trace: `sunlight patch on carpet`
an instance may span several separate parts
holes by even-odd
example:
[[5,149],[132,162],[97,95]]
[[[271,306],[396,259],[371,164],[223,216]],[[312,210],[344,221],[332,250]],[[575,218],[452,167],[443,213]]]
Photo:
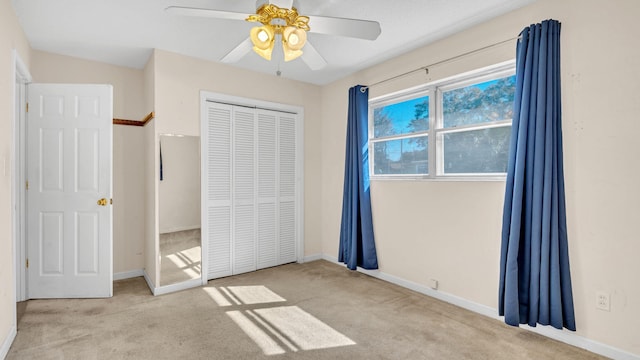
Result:
[[222,307],[230,306],[234,305],[216,288],[212,287],[204,287],[203,289],[218,305]]
[[226,288],[228,288],[242,303],[247,305],[260,304],[270,303],[277,302],[285,302],[286,300],[275,293],[269,289],[265,286],[230,286]]
[[355,345],[355,342],[315,317],[296,306],[281,307],[258,309],[255,312],[303,350],[323,349],[351,345]]
[[201,267],[200,256],[200,248],[199,246],[173,253],[166,256],[166,258],[175,264],[177,268],[184,272],[189,278],[197,278],[201,276],[201,272],[200,265]]
[[227,315],[259,346],[266,355],[275,355],[284,353],[288,351],[295,352],[302,350],[314,350],[332,348],[344,346],[355,345],[356,343],[320,320],[296,306],[280,306],[282,307],[265,308],[240,311],[228,311]]
[[253,322],[249,319],[240,311],[230,311],[226,313],[263,351],[265,355],[273,355],[284,354],[285,350],[267,334],[263,331]]
[[264,286],[231,286],[218,288],[210,287],[205,287],[204,290],[219,306],[223,307],[237,305],[248,305],[265,304],[281,302],[285,302],[286,300],[269,289]]

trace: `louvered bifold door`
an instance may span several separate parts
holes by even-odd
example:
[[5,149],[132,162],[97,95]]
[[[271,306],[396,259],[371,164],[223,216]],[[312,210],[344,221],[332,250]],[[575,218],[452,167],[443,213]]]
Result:
[[232,148],[231,144],[232,118],[232,107],[227,105],[215,103],[207,103],[207,124],[204,142],[206,151],[205,168],[204,167],[206,182],[204,198],[206,202],[206,221],[203,227],[208,243],[208,254],[204,254],[208,260],[207,279],[232,275],[232,184],[231,180],[232,170]]
[[296,114],[215,103],[207,103],[207,123],[203,131],[206,160],[204,169],[206,180],[204,189],[206,201],[206,221],[202,229],[208,240],[208,279],[237,274],[297,261],[297,239],[298,205],[296,201],[299,195],[296,185],[298,177],[297,140],[297,118]]
[[278,251],[279,258],[277,263],[282,264],[296,261],[296,222],[297,224],[296,197],[296,119],[295,115],[291,114],[281,113],[278,120],[278,196],[278,238],[279,242]]
[[256,238],[255,228],[256,196],[255,192],[256,182],[255,157],[255,134],[256,116],[254,108],[234,107],[233,120],[233,228],[233,273],[237,274],[256,270]]
[[257,157],[258,184],[257,189],[257,265],[258,269],[274,266],[278,264],[278,232],[277,181],[277,167],[278,163],[277,158],[277,113],[258,109]]

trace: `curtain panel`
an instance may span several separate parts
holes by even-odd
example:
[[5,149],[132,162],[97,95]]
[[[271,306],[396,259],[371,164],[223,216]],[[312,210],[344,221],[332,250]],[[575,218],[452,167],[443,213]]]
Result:
[[499,313],[509,325],[527,324],[531,326],[550,325],[558,329],[565,328],[576,331],[568,250],[562,146],[560,66],[560,23],[555,20],[546,20],[541,23],[532,25],[522,31],[517,45],[516,66],[516,91],[507,176],[502,231],[499,294]]
[[378,265],[373,228],[370,195],[368,145],[368,89],[359,85],[349,89],[349,100],[347,126],[344,183],[342,216],[338,257],[340,261],[346,264],[349,269],[354,270],[358,267],[366,269],[377,269]]

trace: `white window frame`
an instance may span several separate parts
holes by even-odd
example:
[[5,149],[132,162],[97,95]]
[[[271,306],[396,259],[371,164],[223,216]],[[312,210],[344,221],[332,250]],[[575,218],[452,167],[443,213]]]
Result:
[[[368,122],[369,136],[368,148],[370,156],[369,167],[369,172],[371,180],[444,180],[453,181],[457,180],[488,181],[496,180],[503,181],[506,177],[506,173],[444,173],[444,149],[443,138],[444,134],[451,133],[500,127],[511,126],[512,120],[504,120],[447,128],[443,128],[443,92],[483,82],[515,75],[515,59],[506,62],[468,72],[444,79],[370,99],[369,104]],[[373,149],[376,142],[405,139],[425,135],[428,139],[427,157],[428,165],[428,174],[386,174],[382,175],[374,173],[375,155]],[[374,138],[374,109],[424,96],[429,96],[429,130],[420,132]]]

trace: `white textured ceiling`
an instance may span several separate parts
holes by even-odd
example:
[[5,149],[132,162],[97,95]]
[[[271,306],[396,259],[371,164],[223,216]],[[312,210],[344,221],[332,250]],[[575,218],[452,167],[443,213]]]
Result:
[[[251,13],[255,12],[256,0],[13,0],[13,5],[20,22],[33,48],[39,50],[135,68],[144,68],[153,48],[164,50],[217,62],[248,36],[249,30],[255,24],[242,21],[178,16],[163,11],[168,6],[197,7]],[[363,40],[310,33],[308,39],[329,64],[322,70],[312,71],[299,59],[284,63],[279,51],[275,51],[272,61],[266,61],[252,51],[233,66],[271,74],[280,69],[283,77],[320,85],[326,84],[362,69],[386,60],[530,3],[536,0],[403,0],[399,1],[367,0],[298,0],[299,14],[343,17],[378,21],[383,29],[376,41]]]

